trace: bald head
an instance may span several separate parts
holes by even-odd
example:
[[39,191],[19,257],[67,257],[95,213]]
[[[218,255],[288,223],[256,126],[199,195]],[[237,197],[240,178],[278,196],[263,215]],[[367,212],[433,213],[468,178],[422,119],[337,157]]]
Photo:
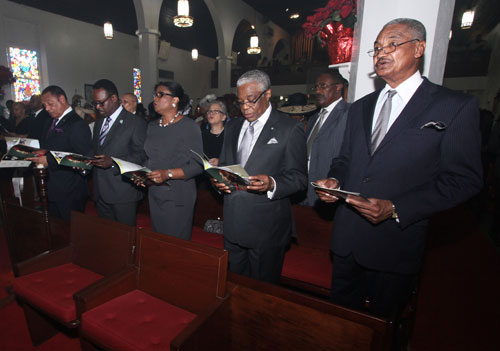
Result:
[[126,93],[122,95],[121,100],[122,105],[127,111],[131,113],[135,113],[137,108],[138,100],[136,96],[134,94],[130,93]]

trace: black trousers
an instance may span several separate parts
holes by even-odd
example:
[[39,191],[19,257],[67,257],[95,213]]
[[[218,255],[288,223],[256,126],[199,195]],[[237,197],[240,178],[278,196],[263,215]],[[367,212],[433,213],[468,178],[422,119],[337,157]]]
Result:
[[282,246],[276,247],[254,248],[247,248],[231,242],[224,238],[224,249],[228,250],[229,271],[259,280],[277,284],[279,284],[284,260],[284,256],[286,247]]
[[366,298],[369,300],[369,313],[376,316],[385,318],[396,317],[400,315],[408,301],[415,286],[417,275],[413,274],[402,274],[377,271],[366,268],[358,264],[352,254],[348,256],[344,257],[333,254],[333,264],[331,298],[332,302],[352,309],[363,311],[365,307]]
[[80,198],[74,199],[70,197],[64,200],[54,201],[48,201],[48,210],[50,215],[58,217],[64,219],[62,220],[70,221],[71,217],[71,211],[78,211],[83,213],[85,210],[85,206],[87,198]]
[[115,221],[129,225],[134,226],[136,225],[136,220],[138,203],[137,201],[122,203],[114,204],[110,204],[103,201],[100,197],[96,202],[96,206],[99,217],[110,219]]

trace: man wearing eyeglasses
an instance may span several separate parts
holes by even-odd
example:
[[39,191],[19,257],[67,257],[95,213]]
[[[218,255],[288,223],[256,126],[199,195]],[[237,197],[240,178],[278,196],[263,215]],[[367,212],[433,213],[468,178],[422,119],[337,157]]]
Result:
[[[349,195],[340,205],[336,212],[331,242],[333,254],[333,269],[331,297],[334,302],[352,308],[362,310],[368,297],[371,314],[385,317],[399,315],[408,300],[420,269],[425,246],[429,217],[441,211],[457,206],[477,193],[482,185],[478,102],[476,98],[435,85],[421,76],[419,70],[426,45],[425,27],[414,19],[396,19],[386,24],[376,39],[373,50],[369,51],[377,75],[386,82],[385,87],[357,101],[350,107],[344,143],[339,157],[333,160],[327,179],[318,181],[322,186],[360,192],[363,197]],[[318,191],[318,196],[325,202],[336,202],[338,198],[325,192]]]
[[217,188],[226,193],[224,197],[224,248],[229,251],[229,271],[274,283],[279,283],[285,251],[290,239],[292,230],[292,212],[289,196],[306,188],[307,179],[305,133],[300,123],[273,109],[269,101],[271,97],[270,80],[267,74],[256,69],[245,73],[237,80],[238,103],[245,118],[232,120],[225,128],[225,137],[220,158],[219,165],[242,164],[250,176],[251,184],[244,190],[230,191],[229,187],[221,183],[216,184]]
[[[313,90],[316,96],[316,105],[322,109],[308,121],[306,133],[307,143],[308,170],[309,182],[321,179],[326,178],[333,158],[338,156],[343,139],[349,106],[342,98],[342,94],[344,86],[344,79],[337,71],[329,70],[318,76]],[[308,183],[307,196],[303,204],[311,206],[321,207],[321,203],[311,185]]]
[[142,119],[135,116],[122,107],[116,86],[110,81],[106,79],[101,79],[94,84],[93,89],[94,104],[99,116],[94,126],[92,146],[95,157],[93,172],[94,198],[99,216],[130,225],[136,226],[136,214],[138,201],[142,199],[143,195],[142,191],[132,183],[123,178],[118,170],[114,165],[111,156],[137,164],[142,165],[146,159],[144,148],[144,143],[146,136],[146,122]]

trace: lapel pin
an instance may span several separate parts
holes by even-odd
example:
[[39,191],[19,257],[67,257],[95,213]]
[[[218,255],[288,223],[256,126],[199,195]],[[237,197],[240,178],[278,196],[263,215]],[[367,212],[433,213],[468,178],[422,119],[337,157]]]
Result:
[[123,124],[123,120],[120,120],[120,124]]

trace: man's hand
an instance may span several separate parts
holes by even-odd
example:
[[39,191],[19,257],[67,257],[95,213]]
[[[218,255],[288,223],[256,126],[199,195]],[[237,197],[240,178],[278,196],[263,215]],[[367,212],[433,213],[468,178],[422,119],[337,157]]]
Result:
[[212,159],[208,159],[210,160],[208,161],[210,165],[215,166],[215,167],[218,166],[219,159],[217,158],[210,158]]
[[26,158],[26,160],[32,161],[38,165],[40,164],[44,166],[44,167],[48,167],[47,156],[37,156],[39,157]]
[[274,181],[267,175],[253,175],[255,176],[250,176],[249,179],[251,181],[251,185],[247,186],[247,190],[255,191],[258,192],[262,192],[273,191],[275,186]]
[[221,182],[219,182],[214,178],[211,179],[213,185],[217,188],[216,189],[222,192],[230,194],[231,192],[229,186]]
[[108,168],[112,166],[113,165],[113,161],[110,156],[104,155],[97,155],[93,161],[92,162],[93,165],[99,167],[104,168]]
[[348,195],[346,202],[352,206],[363,216],[368,219],[371,223],[376,224],[381,222],[391,217],[393,212],[392,203],[390,200],[383,200],[381,199],[369,198],[367,202],[366,199],[356,196]]
[[[317,189],[315,189],[316,194],[317,194],[320,199],[321,200],[328,203],[332,203],[337,202],[339,198],[331,194],[321,190]],[[315,183],[325,188],[334,189],[338,188],[338,180],[330,178],[326,179],[317,180]]]

